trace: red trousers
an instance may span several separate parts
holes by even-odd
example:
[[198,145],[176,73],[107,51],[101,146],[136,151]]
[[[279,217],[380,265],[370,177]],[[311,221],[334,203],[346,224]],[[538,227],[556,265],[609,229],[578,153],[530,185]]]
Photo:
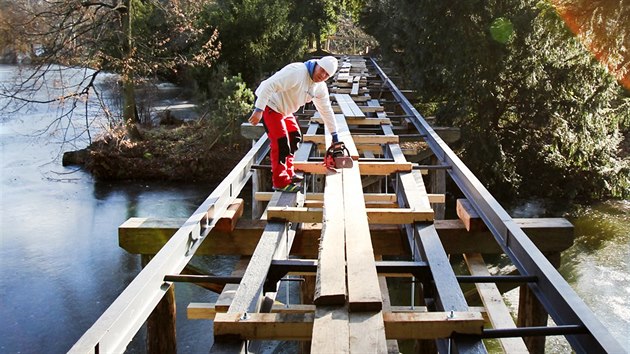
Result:
[[263,112],[263,122],[270,141],[270,155],[272,170],[272,179],[273,187],[278,188],[282,188],[291,183],[292,178],[295,174],[293,164],[294,154],[297,150],[301,139],[301,134],[298,123],[293,115],[284,116],[268,107],[267,106]]

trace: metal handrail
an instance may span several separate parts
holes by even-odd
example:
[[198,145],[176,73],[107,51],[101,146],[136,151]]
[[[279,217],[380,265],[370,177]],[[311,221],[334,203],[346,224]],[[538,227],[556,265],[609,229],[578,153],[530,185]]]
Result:
[[232,171],[216,188],[134,279],[99,318],[70,349],[68,353],[122,353],[157,305],[168,289],[164,277],[170,274],[178,274],[188,263],[203,240],[210,232],[219,218],[239,194],[251,176],[251,165],[260,163],[268,152],[269,142],[265,134],[252,148]]
[[499,244],[521,274],[536,276],[539,281],[528,285],[549,314],[558,325],[583,325],[587,330],[587,334],[565,336],[575,351],[579,353],[621,353],[625,351],[547,259],[469,169],[438,135],[382,70],[374,58],[370,58],[372,64],[385,84],[390,90],[410,120],[421,134],[425,135],[425,141],[440,163],[451,166],[447,171],[485,223]]

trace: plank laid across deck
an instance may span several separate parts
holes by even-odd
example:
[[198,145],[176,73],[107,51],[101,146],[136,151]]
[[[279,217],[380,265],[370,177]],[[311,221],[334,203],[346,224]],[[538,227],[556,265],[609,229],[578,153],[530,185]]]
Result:
[[365,114],[361,110],[353,99],[347,94],[335,94],[336,100],[342,111],[343,115],[347,118],[365,118]]
[[[379,126],[383,124],[391,124],[391,120],[388,118],[376,118],[354,117],[350,117],[346,116],[346,121],[348,125],[372,126]],[[310,119],[312,123],[313,122],[320,124],[324,124],[323,120],[318,112]]]
[[[356,134],[351,136],[356,146],[357,145],[360,144],[377,144],[375,145],[394,143],[399,143],[399,136],[390,136],[369,134]],[[306,134],[302,136],[304,142],[311,142],[317,144],[325,144],[324,135],[318,134]]]
[[[387,175],[398,172],[408,172],[412,171],[413,167],[412,163],[408,162],[396,163],[398,162],[370,162],[358,161],[358,166],[361,175]],[[294,166],[295,170],[313,174],[326,174],[328,169],[320,162],[307,161],[305,162],[294,162]]]
[[[461,334],[481,334],[484,321],[483,316],[478,312],[440,312],[411,312],[387,313],[375,312],[353,313],[344,312],[344,307],[318,307],[315,313],[247,313],[216,313],[214,320],[215,335],[234,335],[244,339],[297,340],[310,340],[312,332],[327,333],[313,337],[314,341],[319,338],[325,343],[316,344],[333,348],[333,352],[345,351],[337,346],[340,342],[344,347],[348,336],[344,335],[345,327],[349,326],[350,347],[356,346],[358,350],[349,350],[353,353],[380,352],[386,347],[385,339],[427,339],[448,338],[455,332]],[[369,332],[361,331],[375,320],[380,322],[381,332]],[[314,328],[318,323],[317,318],[321,319],[319,328]],[[353,326],[358,327],[353,336]]]
[[[366,208],[364,203],[363,208],[369,224],[410,224],[416,222],[432,221],[434,213],[432,209],[418,210],[406,208]],[[308,223],[320,223],[323,219],[323,208],[301,207],[269,207],[267,210],[267,218],[270,220],[285,220],[293,222]]]

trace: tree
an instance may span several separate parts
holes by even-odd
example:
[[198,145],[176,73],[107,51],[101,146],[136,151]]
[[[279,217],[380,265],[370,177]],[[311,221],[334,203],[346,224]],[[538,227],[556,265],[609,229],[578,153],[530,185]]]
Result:
[[[268,73],[275,71],[289,62],[298,60],[304,53],[306,42],[303,33],[302,26],[294,17],[295,5],[293,1],[287,0],[219,0],[214,4],[209,4],[206,10],[206,21],[216,26],[221,47],[221,54],[217,63],[228,65],[231,76],[240,74],[246,83],[253,86]],[[204,80],[202,75],[199,79]]]
[[[630,110],[628,94],[581,45],[564,26],[554,8],[544,2],[515,0],[448,2],[434,0],[408,1],[375,0],[367,3],[361,19],[367,31],[378,39],[387,58],[393,61],[407,85],[418,90],[423,101],[436,103],[438,120],[442,123],[460,126],[464,140],[461,152],[465,161],[492,188],[507,195],[514,195],[518,192],[541,196],[597,198],[609,196],[623,197],[630,195],[629,162],[617,154],[620,139],[620,122],[627,121]],[[540,188],[544,186],[559,186],[555,188]]]
[[296,8],[301,21],[304,25],[304,31],[309,38],[309,42],[315,41],[317,52],[322,52],[321,42],[322,44],[322,36],[333,33],[339,17],[340,8],[336,1],[326,0],[301,0],[296,2],[297,4]]
[[[111,125],[117,125],[120,120],[124,122],[128,137],[139,138],[137,127],[138,121],[134,89],[140,80],[171,73],[188,67],[212,65],[217,55],[216,34],[211,31],[199,31],[194,25],[204,3],[200,0],[172,1],[166,2],[155,0],[114,0],[106,1],[64,0],[60,1],[35,1],[29,6],[23,2],[15,4],[14,11],[20,15],[13,25],[15,37],[41,44],[43,48],[43,55],[34,58],[36,65],[28,76],[14,87],[4,88],[1,95],[23,105],[31,103],[73,102],[72,108],[92,94],[99,95],[94,83],[97,76],[106,71],[121,74],[124,102],[121,117],[111,116]],[[46,79],[53,63],[91,68],[79,82],[65,90],[63,95],[43,100],[36,100],[33,95]],[[159,27],[160,31],[148,32],[152,26]]]

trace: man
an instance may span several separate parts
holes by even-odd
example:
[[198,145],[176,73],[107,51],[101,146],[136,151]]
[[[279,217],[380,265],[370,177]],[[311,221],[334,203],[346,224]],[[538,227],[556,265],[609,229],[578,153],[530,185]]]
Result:
[[255,126],[262,120],[269,138],[271,150],[272,180],[274,190],[286,192],[299,192],[302,177],[295,174],[293,164],[293,158],[301,138],[301,134],[298,123],[293,115],[301,106],[312,101],[323,119],[325,124],[332,136],[333,142],[338,142],[334,113],[331,106],[328,89],[325,81],[336,73],[338,65],[336,57],[326,56],[320,59],[289,64],[261,83],[255,92],[257,97],[254,110],[248,121]]

